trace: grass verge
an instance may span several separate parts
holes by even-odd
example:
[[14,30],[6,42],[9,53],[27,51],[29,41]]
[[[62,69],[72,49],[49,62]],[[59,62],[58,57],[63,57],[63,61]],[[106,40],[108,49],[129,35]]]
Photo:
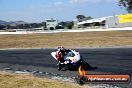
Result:
[[103,47],[120,46],[131,46],[132,44],[132,31],[111,31],[109,32],[94,32],[76,33],[64,33],[46,34],[32,34],[14,35],[0,35],[0,48],[51,48],[56,47],[60,45],[62,45],[68,47]]
[[0,72],[0,88],[91,88],[87,86],[81,86],[77,84],[70,83],[57,80],[53,80],[45,78],[40,78],[34,77],[30,74],[16,74],[4,72]]

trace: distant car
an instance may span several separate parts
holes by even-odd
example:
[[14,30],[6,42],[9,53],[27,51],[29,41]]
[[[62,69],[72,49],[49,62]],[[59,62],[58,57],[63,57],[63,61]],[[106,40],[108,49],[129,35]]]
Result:
[[46,27],[44,30],[48,30]]

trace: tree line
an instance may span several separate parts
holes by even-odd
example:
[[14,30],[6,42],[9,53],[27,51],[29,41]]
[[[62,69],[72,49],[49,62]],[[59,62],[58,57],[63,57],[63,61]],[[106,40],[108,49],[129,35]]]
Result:
[[[46,22],[41,22],[43,23],[32,23],[20,24],[16,25],[6,24],[8,25],[4,24],[5,25],[1,24],[0,26],[0,30],[13,29],[30,29],[44,27],[42,28],[46,29]],[[63,28],[68,29],[72,29],[73,25],[74,25],[73,21],[68,21],[66,22],[62,21],[61,23],[60,21],[56,27],[56,29],[65,29]]]
[[127,13],[132,13],[132,0],[119,0],[119,6],[123,7],[129,12]]
[[46,23],[44,22],[40,23],[30,23],[24,24],[20,24],[16,25],[18,24],[14,25],[9,24],[5,25],[0,25],[0,29],[2,30],[3,29],[25,29],[34,28],[38,28],[44,26],[46,26]]

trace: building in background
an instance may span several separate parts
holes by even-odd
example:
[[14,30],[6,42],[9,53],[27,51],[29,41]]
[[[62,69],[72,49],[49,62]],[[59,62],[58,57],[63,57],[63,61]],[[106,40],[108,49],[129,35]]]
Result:
[[128,27],[132,27],[132,14],[124,14],[122,15],[118,15],[105,17],[99,18],[88,20],[87,20],[80,22],[76,23],[75,26],[77,26],[79,28],[117,28]]
[[80,27],[78,25],[78,23],[87,21],[88,20],[94,19],[91,17],[86,17],[82,19],[79,19],[75,18],[73,22],[74,24],[74,28]]
[[46,29],[50,30],[54,30],[58,24],[58,21],[53,19],[54,18],[50,18],[52,19],[46,20]]

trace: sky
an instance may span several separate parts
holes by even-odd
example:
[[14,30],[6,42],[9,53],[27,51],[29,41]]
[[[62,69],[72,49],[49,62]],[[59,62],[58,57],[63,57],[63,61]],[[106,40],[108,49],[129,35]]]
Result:
[[123,14],[127,13],[124,8],[119,7],[118,4],[118,0],[0,0],[0,20],[9,21],[18,21],[35,22],[42,22],[46,20],[52,18],[57,19],[60,21],[69,21],[74,20],[76,16],[82,14],[80,15],[90,16],[94,18],[109,16],[121,14]]

